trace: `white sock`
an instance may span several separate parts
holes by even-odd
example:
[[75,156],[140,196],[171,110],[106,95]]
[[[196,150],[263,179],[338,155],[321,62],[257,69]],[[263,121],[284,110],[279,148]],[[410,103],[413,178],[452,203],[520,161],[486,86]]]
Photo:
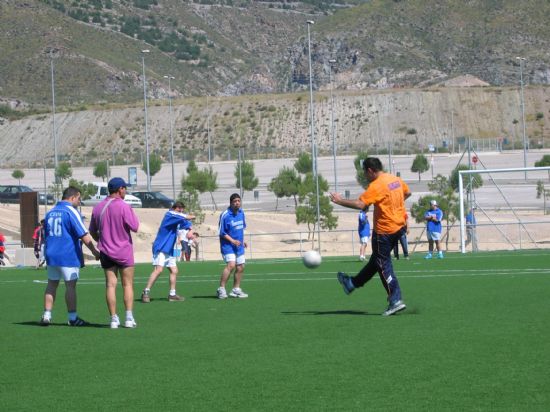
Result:
[[51,319],[52,315],[52,314],[51,310],[45,310],[43,314],[43,317],[47,319]]
[[175,296],[176,294],[176,290],[174,289],[170,289],[169,294],[171,296]]
[[117,314],[115,314],[111,316],[111,321],[114,322],[119,322],[119,318]]
[[133,314],[133,312],[131,311],[126,311],[126,320],[132,320],[134,319]]

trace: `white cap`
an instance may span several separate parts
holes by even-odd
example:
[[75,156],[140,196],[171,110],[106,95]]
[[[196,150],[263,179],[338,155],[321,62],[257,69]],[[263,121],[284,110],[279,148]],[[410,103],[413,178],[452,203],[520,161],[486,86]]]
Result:
[[437,205],[437,201],[435,200],[431,200],[430,203],[432,206]]

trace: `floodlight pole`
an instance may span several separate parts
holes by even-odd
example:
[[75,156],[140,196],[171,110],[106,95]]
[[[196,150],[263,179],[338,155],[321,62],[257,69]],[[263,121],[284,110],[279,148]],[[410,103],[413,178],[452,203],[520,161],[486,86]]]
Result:
[[316,219],[318,238],[318,250],[321,254],[320,229],[320,207],[319,184],[317,158],[317,147],[315,139],[314,126],[313,94],[312,73],[311,46],[310,26],[314,24],[313,20],[307,20],[308,44],[309,77],[310,101],[310,129],[312,144],[312,166],[313,176],[315,180],[316,192]]
[[[520,64],[520,81],[521,99],[522,115],[523,137],[523,146],[524,168],[528,167],[527,166],[527,155],[528,145],[526,137],[525,109],[524,91],[523,74],[523,62],[527,59],[524,57],[516,57]],[[527,180],[527,171],[525,171],[525,180]]]
[[176,198],[175,185],[175,178],[174,155],[174,146],[173,131],[172,108],[171,82],[172,79],[175,79],[175,77],[169,75],[165,75],[164,78],[168,79],[169,108],[170,136],[170,145],[171,145],[170,149],[171,167],[172,189],[172,197],[175,201]]
[[332,64],[336,63],[336,59],[331,59],[327,62],[329,62],[329,74],[330,94],[331,110],[330,125],[330,129],[332,140],[333,157],[334,181],[334,190],[337,194],[338,192],[337,168],[336,151],[335,131],[334,122],[334,102],[333,95],[332,72]]
[[209,117],[210,119],[209,111],[208,98],[208,94],[206,97],[206,101],[207,121],[207,131],[208,151],[208,163],[212,162],[211,161],[212,154],[211,151],[211,139],[210,134]]
[[[58,163],[58,156],[57,137],[55,117],[56,112],[55,99],[55,86],[54,67],[54,63],[52,51],[50,49],[50,57],[51,79],[52,101],[52,130],[54,150],[54,170],[55,170],[54,174],[57,173]],[[57,182],[57,178],[55,178],[55,182]]]
[[147,187],[147,191],[151,192],[150,171],[150,159],[149,144],[148,129],[147,106],[146,82],[145,67],[145,54],[151,52],[148,50],[142,50],[142,57],[143,79],[144,101],[144,113],[145,135],[146,157],[146,167]]

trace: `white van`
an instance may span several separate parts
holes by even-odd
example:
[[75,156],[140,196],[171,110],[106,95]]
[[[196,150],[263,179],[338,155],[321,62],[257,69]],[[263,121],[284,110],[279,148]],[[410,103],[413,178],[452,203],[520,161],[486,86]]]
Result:
[[[103,182],[91,182],[97,189],[93,195],[88,199],[81,201],[82,206],[95,206],[108,196],[108,192],[107,183]],[[126,194],[124,201],[128,204],[133,208],[142,208],[142,201],[138,198],[130,194]]]

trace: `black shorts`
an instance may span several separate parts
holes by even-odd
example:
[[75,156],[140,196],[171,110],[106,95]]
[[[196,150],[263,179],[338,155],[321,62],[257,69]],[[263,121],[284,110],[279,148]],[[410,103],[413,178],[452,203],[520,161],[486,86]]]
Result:
[[114,267],[119,268],[124,268],[128,266],[123,265],[118,262],[117,262],[112,259],[107,255],[102,252],[100,252],[100,259],[101,267],[104,269],[110,269]]

